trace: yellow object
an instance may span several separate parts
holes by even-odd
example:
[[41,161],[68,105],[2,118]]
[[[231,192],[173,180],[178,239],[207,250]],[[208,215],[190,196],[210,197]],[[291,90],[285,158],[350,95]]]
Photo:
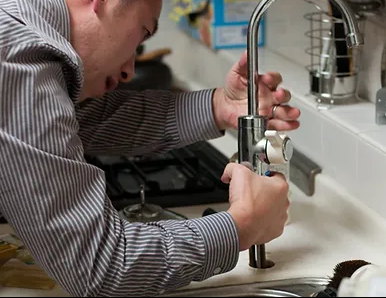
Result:
[[28,265],[23,263],[16,259],[12,259],[5,264],[0,269],[0,285],[4,287],[25,288],[30,289],[49,290],[53,288],[56,284],[54,280],[49,277],[38,265]]
[[36,263],[30,252],[26,249],[21,241],[15,235],[8,234],[0,236],[0,286],[7,287],[21,288],[45,290],[50,290],[56,285],[55,281],[48,276]]
[[7,262],[11,259],[17,256],[17,246],[4,242],[0,242],[0,267],[1,267]]

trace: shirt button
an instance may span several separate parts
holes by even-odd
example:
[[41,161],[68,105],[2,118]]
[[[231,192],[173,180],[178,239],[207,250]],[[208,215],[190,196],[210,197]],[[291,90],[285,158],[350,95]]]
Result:
[[221,271],[221,267],[217,267],[214,271],[214,274],[219,274]]

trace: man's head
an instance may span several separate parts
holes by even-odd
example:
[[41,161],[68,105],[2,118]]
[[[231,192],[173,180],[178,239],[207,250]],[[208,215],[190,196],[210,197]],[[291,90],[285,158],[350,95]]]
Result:
[[138,45],[154,34],[157,28],[163,0],[67,0],[71,21],[71,43],[83,61],[84,67],[85,81],[82,98],[102,96],[107,91],[115,88],[120,80],[124,82],[130,80],[134,74],[135,51]]

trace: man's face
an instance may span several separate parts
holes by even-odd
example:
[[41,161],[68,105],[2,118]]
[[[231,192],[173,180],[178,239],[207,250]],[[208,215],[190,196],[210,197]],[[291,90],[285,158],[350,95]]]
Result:
[[157,28],[163,0],[67,0],[71,18],[71,43],[83,61],[85,78],[82,99],[89,97],[100,97],[106,92],[115,89],[120,81],[125,82],[129,81],[134,75],[134,68],[135,54],[137,46],[154,34]]

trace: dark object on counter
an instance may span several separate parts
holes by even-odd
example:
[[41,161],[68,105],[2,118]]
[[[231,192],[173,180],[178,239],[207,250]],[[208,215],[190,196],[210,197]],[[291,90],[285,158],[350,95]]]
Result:
[[369,264],[371,264],[363,260],[351,260],[349,261],[345,261],[340,263],[335,266],[333,275],[325,290],[315,295],[314,297],[337,297],[337,291],[343,278],[347,277],[351,277],[359,268]]
[[135,63],[135,74],[132,80],[126,83],[120,82],[116,90],[139,90],[154,89],[171,90],[173,86],[173,75],[171,70],[168,65],[163,62],[163,57],[170,54],[171,52],[170,48],[159,49],[149,52],[145,52],[145,48],[144,45],[140,45],[137,49],[137,55]]
[[206,209],[205,209],[202,215],[204,217],[212,214],[216,214],[218,212],[212,208],[208,208]]

